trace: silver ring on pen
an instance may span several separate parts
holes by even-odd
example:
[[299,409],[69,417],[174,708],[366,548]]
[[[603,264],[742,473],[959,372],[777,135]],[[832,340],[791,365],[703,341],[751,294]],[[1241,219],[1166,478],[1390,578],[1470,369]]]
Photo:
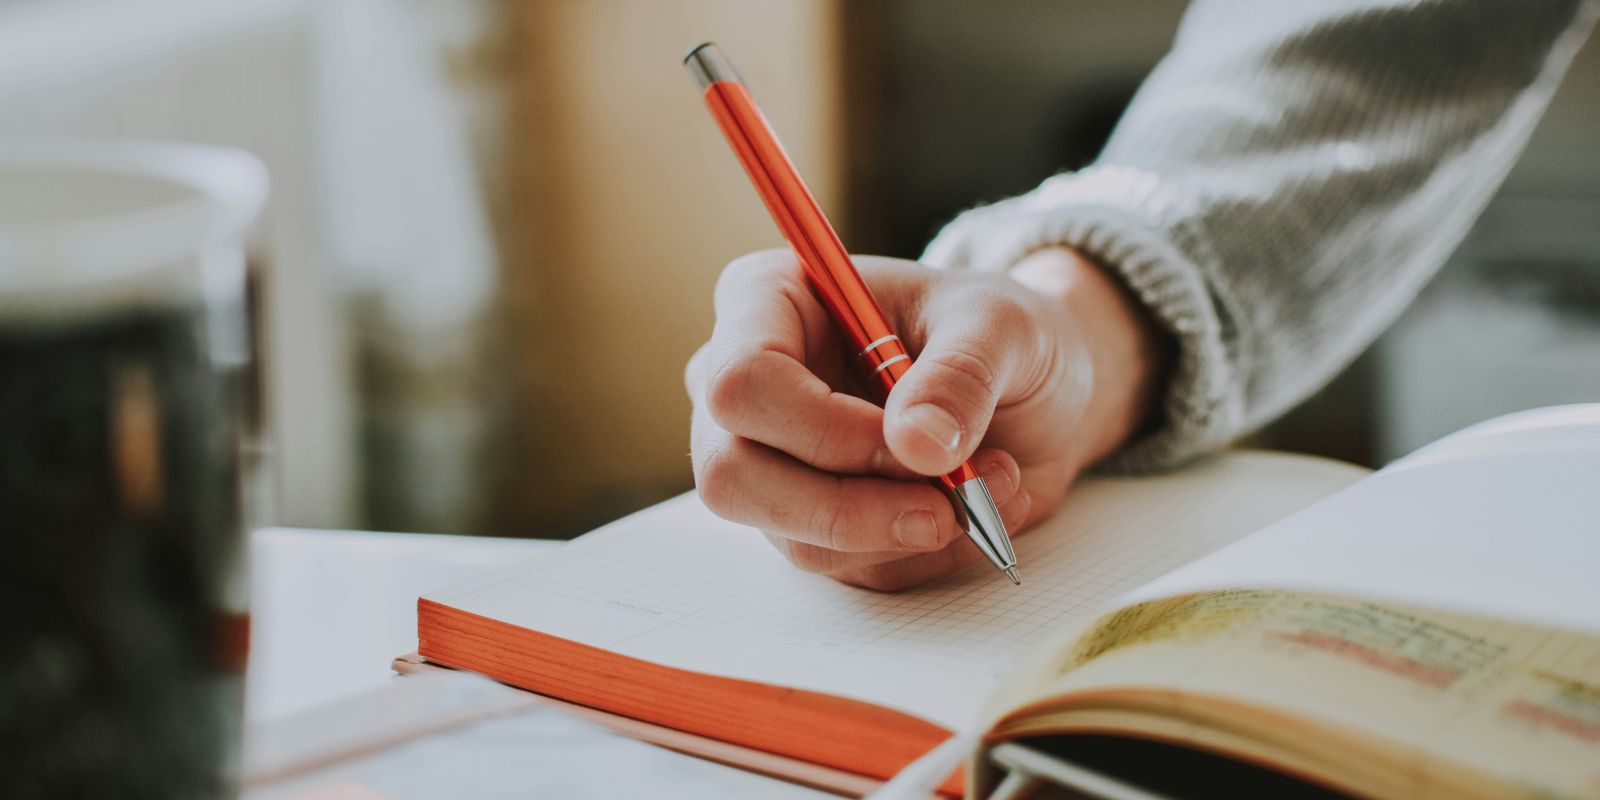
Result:
[[909,356],[905,354],[899,354],[886,360],[877,366],[874,370],[874,374],[881,372],[889,366],[897,362],[905,360],[910,360]]
[[861,351],[860,356],[865,356],[878,347],[891,341],[897,341],[899,336],[892,334],[881,337],[874,341]]

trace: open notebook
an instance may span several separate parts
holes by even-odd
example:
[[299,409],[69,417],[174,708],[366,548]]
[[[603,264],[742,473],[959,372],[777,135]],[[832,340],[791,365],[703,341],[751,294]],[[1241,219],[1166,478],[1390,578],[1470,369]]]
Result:
[[[679,498],[583,537],[560,552],[420,599],[419,650],[428,659],[607,711],[863,775],[886,777],[957,730],[988,730],[985,746],[1114,735],[1219,754],[1345,790],[1407,796],[1427,774],[1466,776],[1488,796],[1519,782],[1600,796],[1600,584],[1592,577],[1600,558],[1600,407],[1590,405],[1512,418],[1446,439],[1373,476],[1333,462],[1262,453],[1227,454],[1170,476],[1094,479],[1075,489],[1060,513],[1016,541],[1027,580],[1019,589],[980,565],[923,587],[892,595],[855,589],[794,570],[753,531],[712,518],[692,497]],[[1488,740],[1505,756],[1533,765],[1531,774],[1484,773],[1449,760]],[[1512,738],[1437,734],[1470,717]],[[976,777],[988,786],[998,775],[980,760]],[[1440,778],[1441,796],[1462,787]]]
[[[1361,478],[1363,471],[1337,462],[1267,453],[1242,453],[1216,458],[1181,473],[1145,478],[1101,478],[1081,484],[1060,514],[1015,541],[1027,578],[1019,588],[983,565],[896,595],[858,589],[793,569],[756,531],[713,517],[692,495],[678,498],[581,537],[561,551],[422,598],[419,605],[419,652],[432,661],[477,671],[519,686],[644,720],[870,776],[887,777],[957,729],[975,724],[986,700],[1021,656],[1042,639],[1105,611],[1111,599]],[[830,698],[796,698],[789,689],[810,690]],[[740,679],[750,685],[701,680],[699,676]],[[694,674],[672,675],[663,666]]]

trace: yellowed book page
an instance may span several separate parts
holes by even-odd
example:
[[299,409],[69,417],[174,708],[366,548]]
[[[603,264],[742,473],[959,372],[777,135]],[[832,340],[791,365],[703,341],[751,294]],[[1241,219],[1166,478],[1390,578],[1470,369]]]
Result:
[[[1157,707],[1165,718],[1187,721],[1188,736],[1202,744],[1214,730],[1233,741],[1251,737],[1330,770],[1367,774],[1370,786],[1403,786],[1403,796],[1460,796],[1496,785],[1522,796],[1600,797],[1600,636],[1465,615],[1288,591],[1239,589],[1159,602],[1163,614],[1136,607],[1110,616],[1068,653],[1043,666],[1053,701],[1038,704],[1033,715],[1053,707],[1053,721],[1069,720],[1074,706],[1101,714],[1121,708],[1143,713]],[[1027,715],[1018,715],[1016,730],[1028,727]]]
[[584,537],[552,555],[427,596],[466,611],[666,666],[834,694],[901,710],[954,730],[975,725],[984,702],[1023,655],[1040,641],[1100,616],[1122,593],[1186,562],[1219,548],[1362,477],[1363,470],[1328,461],[1265,453],[1238,453],[1211,459],[1181,472],[1153,477],[1092,479],[1075,489],[1059,513],[1015,541],[1025,582],[1016,588],[985,563],[915,589],[893,594],[862,590],[793,568],[755,530],[715,518],[692,495],[673,500]]

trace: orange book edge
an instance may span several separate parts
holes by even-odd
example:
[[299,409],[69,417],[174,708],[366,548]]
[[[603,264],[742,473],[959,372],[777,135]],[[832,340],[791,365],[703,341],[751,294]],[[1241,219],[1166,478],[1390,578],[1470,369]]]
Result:
[[[952,732],[917,717],[861,701],[814,692],[672,668],[567,640],[421,598],[418,602],[418,651],[427,661],[480,674],[517,687],[631,719],[873,779],[886,780],[949,737]],[[963,788],[963,772],[957,769],[940,788],[942,795],[961,796]]]

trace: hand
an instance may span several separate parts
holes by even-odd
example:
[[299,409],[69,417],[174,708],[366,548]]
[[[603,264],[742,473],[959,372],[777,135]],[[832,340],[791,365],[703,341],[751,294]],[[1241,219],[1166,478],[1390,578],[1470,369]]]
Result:
[[893,258],[856,257],[856,264],[916,361],[881,408],[867,400],[869,384],[853,352],[804,281],[800,265],[788,250],[748,255],[728,265],[715,291],[716,327],[685,370],[693,405],[692,457],[698,492],[709,509],[725,518],[759,528],[798,567],[872,589],[893,590],[919,583],[982,557],[962,531],[947,497],[924,477],[947,473],[969,457],[984,478],[1013,536],[1054,509],[1079,471],[1117,449],[1146,419],[1164,367],[1165,342],[1120,285],[1086,259],[1067,249],[1039,250],[1006,275],[936,270]]

